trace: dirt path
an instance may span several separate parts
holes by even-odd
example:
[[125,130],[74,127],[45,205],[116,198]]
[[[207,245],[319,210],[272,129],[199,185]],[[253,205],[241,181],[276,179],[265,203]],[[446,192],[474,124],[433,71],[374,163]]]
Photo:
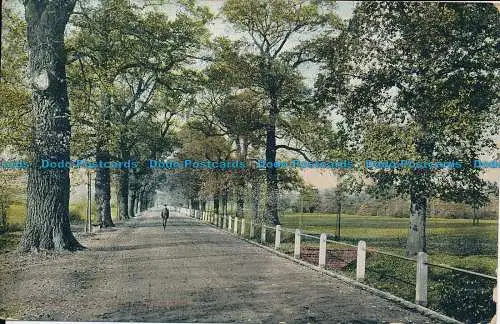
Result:
[[339,323],[438,323],[423,316],[404,309],[393,303],[285,259],[189,218],[180,218],[173,212],[164,233],[159,210],[153,210],[114,229],[104,231],[91,236],[78,235],[79,240],[90,249],[74,253],[26,255],[4,254],[0,266],[0,316],[28,320],[178,322],[312,323],[318,322]]

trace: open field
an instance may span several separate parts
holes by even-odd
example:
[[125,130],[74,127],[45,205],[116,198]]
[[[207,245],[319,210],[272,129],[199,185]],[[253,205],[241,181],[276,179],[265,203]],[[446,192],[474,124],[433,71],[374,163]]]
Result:
[[[428,247],[429,257],[432,262],[445,263],[457,267],[472,269],[494,275],[496,266],[496,250],[497,220],[482,220],[479,225],[473,226],[471,220],[465,219],[451,219],[429,218],[427,225]],[[341,241],[357,244],[359,240],[367,241],[367,246],[394,253],[404,255],[407,235],[408,219],[391,217],[376,216],[341,215]],[[289,228],[301,228],[308,233],[323,233],[334,234],[336,215],[315,213],[307,214],[296,214],[284,214],[281,219],[283,226]]]

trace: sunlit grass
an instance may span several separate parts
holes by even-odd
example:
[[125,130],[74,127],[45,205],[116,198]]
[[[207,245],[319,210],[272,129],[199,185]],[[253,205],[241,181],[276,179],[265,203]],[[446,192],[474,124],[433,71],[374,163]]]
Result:
[[[427,240],[429,257],[432,262],[448,264],[457,267],[480,270],[493,275],[496,267],[496,254],[497,220],[481,220],[479,225],[473,227],[472,220],[464,219],[429,218],[427,222]],[[400,218],[380,216],[343,215],[341,217],[341,241],[355,244],[360,240],[364,240],[371,247],[405,256],[405,248],[408,232],[409,220],[405,218]],[[291,228],[302,228],[305,232],[318,234],[322,233],[335,234],[336,228],[336,214],[325,214],[319,213],[303,214],[296,213],[282,215],[281,222],[284,227]]]

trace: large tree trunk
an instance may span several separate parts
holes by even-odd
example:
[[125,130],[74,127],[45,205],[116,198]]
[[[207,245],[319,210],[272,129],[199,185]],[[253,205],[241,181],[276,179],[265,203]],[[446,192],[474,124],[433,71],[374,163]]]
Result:
[[[128,219],[129,217],[128,203],[129,187],[129,168],[124,168],[120,170],[119,179],[120,194],[119,198],[120,198],[119,202],[120,208],[120,219]],[[120,150],[122,161],[124,162],[128,161],[130,157],[130,153],[128,149],[126,141],[125,134],[121,133],[120,136]]]
[[140,212],[140,203],[142,192],[140,187],[138,190],[137,188],[137,196],[135,200],[135,203],[134,210],[136,214]]
[[214,209],[215,214],[219,215],[219,194],[217,193],[214,197],[213,199]]
[[0,227],[2,230],[6,229],[7,225],[7,205],[1,197],[0,200]]
[[120,170],[119,180],[120,192],[119,198],[120,212],[120,219],[127,219],[129,218],[128,211],[128,196],[129,174],[129,170],[127,169],[124,169]]
[[472,210],[473,208],[473,225],[479,225],[479,219],[477,213],[477,209],[476,205],[473,205]]
[[223,189],[221,193],[222,203],[222,209],[223,215],[227,215],[228,211],[228,191],[227,189]]
[[410,225],[407,243],[407,255],[410,257],[414,257],[420,252],[426,252],[426,218],[428,198],[423,190],[412,189],[410,196]]
[[[103,227],[113,227],[114,225],[111,216],[111,203],[110,205],[111,195],[110,170],[107,168],[96,168],[95,189],[95,198],[97,213],[98,222],[102,222]],[[103,146],[98,146],[96,157],[96,161],[110,161],[108,150],[101,150],[98,148]]]
[[278,188],[277,170],[274,166],[274,162],[276,161],[276,123],[278,114],[277,99],[273,94],[271,97],[271,106],[269,116],[269,124],[267,125],[266,148],[266,162],[271,162],[273,163],[272,167],[266,169],[267,190],[266,213],[264,221],[267,223],[271,223],[274,225],[279,225],[280,223],[278,215],[278,199],[279,195]]
[[257,179],[252,182],[252,192],[253,212],[253,220],[259,223],[263,221],[260,217],[259,213],[260,199],[261,185]]
[[[236,217],[244,217],[244,210],[245,194],[246,184],[244,170],[241,170],[241,172],[236,173],[237,175],[236,201],[237,206],[236,211]],[[238,159],[241,161],[246,161],[248,148],[248,142],[245,136],[241,137],[237,137],[237,141]]]
[[[113,227],[114,225],[111,215],[111,181],[110,170],[107,168],[96,168],[95,189],[95,198],[98,222],[101,222],[103,227]],[[96,149],[96,161],[110,162],[110,156],[108,146],[108,139],[107,132],[109,131],[111,114],[111,100],[109,95],[106,92],[103,96],[100,111],[100,118],[97,130],[99,137]]]
[[57,161],[70,161],[70,141],[71,131],[70,127],[65,66],[64,35],[65,27],[76,1],[58,0],[47,1],[41,0],[26,0],[25,5],[30,65],[30,73],[33,82],[32,109],[34,120],[31,156],[33,162],[28,172],[27,207],[27,216],[25,230],[20,243],[20,251],[26,251],[42,249],[73,250],[85,248],[75,238],[71,231],[69,219],[69,195],[70,189],[69,168],[55,169],[41,169],[40,164],[42,159]]
[[129,217],[135,217],[135,212],[134,207],[135,209],[136,193],[136,175],[134,169],[131,169],[129,173],[129,195],[128,199]]

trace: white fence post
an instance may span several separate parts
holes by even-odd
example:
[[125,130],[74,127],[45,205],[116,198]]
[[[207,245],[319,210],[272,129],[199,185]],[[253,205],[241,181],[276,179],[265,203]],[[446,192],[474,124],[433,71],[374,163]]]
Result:
[[254,238],[255,234],[255,229],[253,220],[251,220],[250,223],[250,237],[251,239]]
[[244,237],[245,235],[245,220],[243,217],[241,220],[241,236]]
[[229,215],[228,220],[228,230],[231,231],[232,229],[232,216]]
[[364,241],[360,241],[358,242],[357,253],[357,257],[356,276],[356,280],[360,281],[364,281],[365,277],[366,249],[366,242]]
[[296,229],[295,232],[295,238],[294,253],[294,257],[297,259],[301,258],[300,257],[300,253],[301,237],[301,233],[300,229]]
[[323,268],[325,268],[326,264],[326,243],[327,238],[326,234],[322,233],[320,236],[320,240],[319,257],[319,266]]
[[265,243],[266,241],[266,228],[264,224],[262,224],[261,229],[262,227],[261,232],[261,243]]
[[238,232],[238,219],[235,215],[234,222],[234,233],[237,234]]
[[276,225],[275,243],[275,249],[279,249],[281,240],[281,227],[280,225]]
[[227,227],[227,216],[228,215],[224,214],[223,219],[223,229],[226,229]]
[[428,305],[427,304],[427,283],[428,275],[427,254],[424,252],[419,252],[417,256],[417,260],[416,283],[416,304],[424,306]]

